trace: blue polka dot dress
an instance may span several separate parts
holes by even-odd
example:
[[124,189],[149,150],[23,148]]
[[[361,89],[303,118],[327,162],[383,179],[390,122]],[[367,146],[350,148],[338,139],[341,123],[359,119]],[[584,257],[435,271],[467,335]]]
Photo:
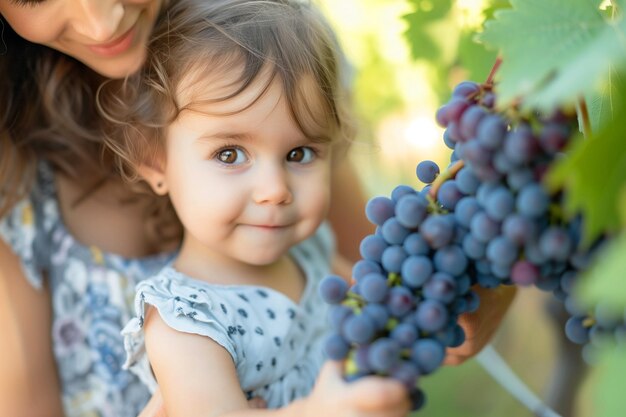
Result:
[[146,304],[155,307],[165,323],[178,331],[206,336],[223,346],[232,356],[242,388],[248,397],[263,397],[270,408],[277,408],[309,393],[324,359],[322,346],[327,333],[327,305],[321,300],[318,290],[319,281],[330,272],[330,260],[334,242],[330,227],[324,223],[314,236],[291,249],[290,253],[306,276],[306,285],[298,304],[281,293],[268,287],[244,285],[214,285],[185,276],[170,266],[154,277],[141,282],[137,287],[135,302],[136,315],[123,330],[127,360],[126,364],[153,392],[157,384],[150,369],[144,347],[143,324]]

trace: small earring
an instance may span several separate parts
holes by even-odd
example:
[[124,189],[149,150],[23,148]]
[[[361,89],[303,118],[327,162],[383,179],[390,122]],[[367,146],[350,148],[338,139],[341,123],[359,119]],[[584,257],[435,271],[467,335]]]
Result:
[[156,184],[156,188],[160,190],[163,186],[164,185],[162,181],[160,181]]

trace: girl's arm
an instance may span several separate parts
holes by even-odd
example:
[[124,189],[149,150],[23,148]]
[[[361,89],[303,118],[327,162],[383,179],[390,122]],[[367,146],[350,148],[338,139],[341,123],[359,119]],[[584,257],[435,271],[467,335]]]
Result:
[[0,416],[24,416],[59,417],[63,416],[60,389],[53,355],[51,337],[51,307],[49,291],[34,289],[24,275],[19,259],[4,242],[0,240],[0,333],[2,340],[0,347]]
[[210,338],[176,331],[163,322],[158,313],[152,308],[147,313],[144,326],[146,349],[152,367],[160,387],[168,417],[187,416],[210,417],[315,417],[323,416],[368,417],[380,416],[393,417],[407,416],[409,403],[404,387],[395,381],[371,377],[352,383],[342,381],[339,363],[330,363],[325,366],[311,395],[280,409],[274,410],[250,409],[241,389],[233,360],[226,350]]

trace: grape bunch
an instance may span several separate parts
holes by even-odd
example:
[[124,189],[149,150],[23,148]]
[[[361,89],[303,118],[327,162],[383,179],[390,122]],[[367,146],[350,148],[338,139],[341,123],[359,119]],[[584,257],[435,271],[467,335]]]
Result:
[[[450,101],[439,109],[436,116],[438,123],[445,127],[444,143],[453,150],[451,162],[457,170],[449,179],[444,178],[435,196],[446,209],[453,211],[458,225],[467,230],[461,246],[474,265],[478,285],[489,288],[502,284],[533,285],[542,290],[551,292],[562,302],[571,316],[565,327],[566,336],[575,343],[597,345],[626,334],[626,312],[615,311],[602,305],[591,311],[586,311],[571,294],[581,272],[588,268],[594,257],[606,241],[604,236],[589,245],[582,242],[583,219],[580,215],[571,219],[564,216],[565,191],[549,192],[542,182],[551,165],[559,158],[565,157],[564,150],[577,130],[576,114],[559,111],[550,115],[533,114],[524,118],[513,108],[504,113],[494,112],[495,94],[491,86],[464,81],[456,87]],[[423,182],[432,182],[432,177],[424,174],[433,170],[432,163],[424,161],[418,165],[417,175]]]
[[443,173],[433,161],[421,161],[415,171],[419,180],[427,185],[420,192],[407,185],[396,186],[389,197],[379,196],[370,200],[365,209],[368,220],[377,226],[375,233],[363,239],[360,246],[361,259],[352,270],[352,286],[339,276],[329,276],[321,282],[320,291],[324,300],[332,305],[329,316],[332,333],[326,341],[326,353],[330,359],[346,359],[346,377],[352,379],[373,374],[390,376],[404,383],[412,396],[414,410],[424,405],[425,396],[418,386],[418,379],[435,371],[443,362],[446,348],[460,346],[465,340],[464,330],[458,324],[459,315],[477,310],[480,301],[471,287],[495,288],[500,285],[532,285],[555,294],[571,315],[565,330],[568,338],[577,343],[598,342],[610,337],[624,337],[626,314],[605,309],[589,312],[582,308],[571,294],[580,272],[588,266],[604,242],[604,237],[589,245],[582,243],[583,220],[580,216],[573,219],[565,218],[563,210],[564,192],[550,192],[542,183],[545,174],[556,159],[563,157],[565,148],[577,130],[575,114],[560,111],[550,115],[522,115],[513,107],[501,113],[495,110],[496,95],[490,83],[461,82],[454,90],[450,101],[439,109],[436,115],[437,122],[446,128],[442,140],[452,151],[450,164]]

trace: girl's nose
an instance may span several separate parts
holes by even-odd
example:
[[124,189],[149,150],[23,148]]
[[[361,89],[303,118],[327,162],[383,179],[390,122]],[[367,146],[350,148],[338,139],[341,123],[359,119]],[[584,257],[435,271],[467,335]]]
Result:
[[117,32],[125,12],[124,6],[120,0],[78,0],[73,10],[74,16],[74,30],[80,34],[88,38],[96,43],[105,43],[113,40],[113,37],[121,34]]
[[268,166],[262,169],[257,172],[255,184],[252,197],[257,204],[268,204],[281,205],[290,204],[293,200],[293,195],[289,183],[288,174],[283,167]]

